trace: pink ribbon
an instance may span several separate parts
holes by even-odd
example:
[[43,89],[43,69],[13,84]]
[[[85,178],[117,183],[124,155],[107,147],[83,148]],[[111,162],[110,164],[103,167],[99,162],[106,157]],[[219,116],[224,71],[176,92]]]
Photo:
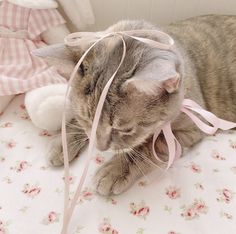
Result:
[[[69,203],[69,193],[70,189],[69,184],[69,165],[67,143],[66,137],[65,114],[65,107],[64,110],[62,124],[62,140],[64,156],[65,185],[64,208],[63,225],[61,234],[67,234],[68,226],[77,202],[78,198],[82,191],[83,186],[85,182],[96,141],[96,132],[104,103],[109,89],[119,69],[123,63],[126,53],[126,44],[124,38],[126,36],[135,40],[142,42],[159,49],[168,50],[174,43],[173,39],[166,33],[155,30],[133,30],[135,31],[130,31],[106,33],[91,33],[87,32],[81,33],[72,33],[65,38],[65,43],[69,46],[77,46],[84,42],[94,42],[84,54],[76,65],[71,75],[66,95],[68,97],[71,83],[75,76],[79,67],[84,59],[93,47],[105,38],[118,37],[123,41],[123,54],[119,65],[114,73],[107,83],[101,94],[97,107],[92,126],[90,137],[88,153],[88,157],[75,194],[70,204]],[[184,99],[181,111],[188,115],[201,130],[209,134],[214,134],[218,128],[225,130],[236,127],[236,123],[229,122],[218,118],[213,114],[203,109],[196,103],[188,99]],[[156,131],[153,137],[153,154],[158,161],[164,163],[158,156],[155,149],[155,143],[161,131],[162,131],[168,146],[169,158],[167,165],[167,169],[172,165],[174,161],[181,156],[181,145],[175,137],[171,129],[171,124],[169,121],[160,129]],[[133,36],[139,34],[147,33],[165,39],[166,43],[163,43],[146,38]],[[209,122],[213,126],[210,126],[203,122],[196,116],[192,112],[192,111],[199,114]]]
[[[215,133],[219,129],[224,130],[228,130],[236,127],[236,123],[224,120],[217,117],[217,116],[210,112],[202,108],[202,107],[192,100],[188,99],[184,99],[182,104],[181,111],[190,117],[192,120],[197,126],[200,129],[207,134],[211,135]],[[155,157],[158,161],[162,163],[167,163],[163,161],[158,157],[158,156],[155,149],[155,144],[158,137],[161,131],[162,131],[164,136],[167,143],[169,156],[166,169],[170,169],[168,168],[173,164],[174,160],[178,159],[181,155],[182,148],[180,144],[174,135],[171,129],[171,125],[169,121],[160,129],[162,130],[157,130],[154,134],[152,147],[153,153]],[[211,126],[199,119],[193,112],[197,113],[203,117]]]

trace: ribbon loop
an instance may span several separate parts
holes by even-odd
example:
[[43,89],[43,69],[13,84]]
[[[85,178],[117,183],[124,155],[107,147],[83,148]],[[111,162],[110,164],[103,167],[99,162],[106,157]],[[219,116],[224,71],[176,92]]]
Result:
[[[67,36],[64,41],[66,45],[71,46],[77,46],[81,44],[83,42],[94,42],[101,39],[107,38],[113,36],[126,36],[133,39],[154,47],[159,49],[168,50],[174,45],[174,40],[167,34],[163,32],[155,30],[132,30],[134,31],[129,31],[109,32],[110,33],[102,32],[78,32],[72,33]],[[144,37],[136,36],[135,35],[145,34],[145,33],[157,38],[157,40],[149,39]],[[159,39],[161,40],[159,42],[158,39]],[[164,42],[161,41],[166,41]]]
[[167,164],[166,170],[169,169],[172,164],[173,164],[174,160],[180,157],[182,151],[181,146],[179,142],[174,135],[171,129],[171,123],[169,122],[163,126],[161,130],[157,130],[154,134],[153,138],[152,149],[154,155],[157,160],[162,163],[166,163],[165,161],[161,160],[161,158],[157,155],[155,147],[155,144],[160,133],[162,130],[166,141],[168,149],[168,154],[169,156]]
[[[189,99],[184,99],[182,109],[181,107],[181,111],[188,115],[197,126],[204,132],[208,134],[214,134],[218,129],[227,130],[236,127],[236,123],[235,123],[218,118],[217,116],[210,112],[205,110],[199,105],[195,102]],[[193,111],[197,113],[203,117],[206,121],[212,125],[213,126],[210,126],[201,120],[195,115],[190,111]]]

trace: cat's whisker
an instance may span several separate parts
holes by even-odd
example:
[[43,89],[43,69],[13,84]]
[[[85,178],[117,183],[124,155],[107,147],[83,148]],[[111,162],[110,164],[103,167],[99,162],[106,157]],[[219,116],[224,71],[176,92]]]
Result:
[[70,128],[76,129],[83,130],[81,127],[81,126],[74,124],[70,122],[67,122],[66,125],[68,127],[72,127]]
[[138,160],[137,162],[134,156],[133,156],[131,152],[127,152],[127,154],[132,160],[135,164],[143,176],[148,180],[147,176],[146,175],[141,168],[139,164],[138,166]]
[[145,155],[138,151],[133,148],[131,148],[131,151],[135,153],[137,157],[141,158],[143,160],[150,165],[154,167],[159,169],[163,169],[163,168],[159,166],[159,165],[155,163]]
[[68,145],[70,150],[70,154],[72,154],[73,155],[78,153],[78,149],[82,148],[84,146],[83,142],[78,142],[80,143],[76,142],[77,143],[73,142],[71,142],[75,144],[70,144]]
[[153,168],[157,168],[155,169],[163,170],[163,168],[157,164],[156,165],[153,161],[146,157],[139,154],[136,154],[136,156],[140,158],[140,159],[146,161],[144,162],[148,164]]
[[139,162],[139,164],[143,166],[141,167],[145,169],[145,172],[147,168],[149,168],[147,164],[141,162],[145,161],[144,160],[140,158],[137,158],[137,154],[133,152],[130,152],[130,153],[137,162]]
[[75,140],[69,143],[68,146],[70,146],[76,144],[80,145],[88,140],[84,140],[78,139],[80,140]]
[[[130,164],[130,162],[128,158],[129,156],[126,154],[124,154],[124,157],[127,163]],[[134,169],[138,174],[140,171],[140,169],[136,166],[135,165]]]
[[[83,136],[85,139],[85,134],[81,133],[77,132],[79,133],[75,132],[70,132],[66,133],[66,135],[70,135],[79,136]],[[88,138],[87,137],[87,139],[88,139]]]

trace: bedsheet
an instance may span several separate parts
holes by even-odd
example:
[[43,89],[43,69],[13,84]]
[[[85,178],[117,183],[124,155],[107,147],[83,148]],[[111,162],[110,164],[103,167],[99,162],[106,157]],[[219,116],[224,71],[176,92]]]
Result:
[[[236,132],[230,131],[216,136],[208,137],[188,152],[186,156],[177,161],[174,166],[160,177],[154,180],[144,176],[130,189],[122,195],[104,198],[96,195],[89,181],[95,170],[105,162],[109,156],[101,153],[96,153],[93,158],[88,181],[78,201],[77,207],[71,222],[68,234],[213,234],[236,234]],[[23,95],[15,98],[7,110],[0,116],[0,234],[60,234],[62,220],[64,188],[63,175],[63,168],[52,168],[47,165],[46,155],[49,140],[54,134],[40,130],[33,126],[25,110],[23,103]],[[73,194],[86,159],[86,152],[71,165],[71,173],[70,182]]]

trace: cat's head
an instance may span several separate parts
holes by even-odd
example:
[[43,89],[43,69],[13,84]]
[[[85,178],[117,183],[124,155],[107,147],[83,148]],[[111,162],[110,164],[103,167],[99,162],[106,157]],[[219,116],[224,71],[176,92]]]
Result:
[[[120,149],[127,150],[142,143],[150,137],[159,128],[166,122],[170,121],[178,114],[183,96],[181,74],[181,62],[174,51],[157,49],[143,43],[127,37],[124,37],[127,47],[126,57],[113,82],[109,90],[103,109],[97,131],[97,148],[102,151],[107,150],[115,150]],[[81,65],[76,78],[73,83],[71,95],[72,107],[79,124],[83,127],[86,132],[90,131],[99,98],[104,87],[118,66],[122,57],[123,47],[122,41],[117,37],[105,39],[95,46],[87,56]],[[126,31],[142,29],[155,29],[153,26],[142,21],[122,21],[109,28],[107,32],[118,31]],[[69,48],[72,60],[76,63],[82,55],[91,44],[91,41],[80,46]],[[158,37],[145,33],[142,35],[134,35],[144,37],[159,41],[163,39]]]

